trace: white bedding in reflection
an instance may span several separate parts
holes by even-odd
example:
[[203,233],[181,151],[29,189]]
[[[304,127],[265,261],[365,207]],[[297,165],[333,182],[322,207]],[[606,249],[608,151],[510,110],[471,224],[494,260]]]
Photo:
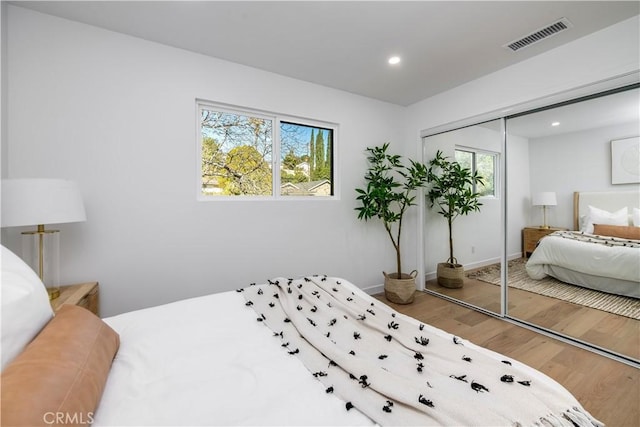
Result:
[[[640,298],[640,249],[638,241],[592,235],[569,231],[562,231],[553,233],[542,238],[526,264],[526,271],[531,278],[539,280],[550,275],[568,283],[615,294]],[[632,242],[626,245],[608,246],[601,243],[592,243],[589,239],[600,241],[610,239],[618,242]]]

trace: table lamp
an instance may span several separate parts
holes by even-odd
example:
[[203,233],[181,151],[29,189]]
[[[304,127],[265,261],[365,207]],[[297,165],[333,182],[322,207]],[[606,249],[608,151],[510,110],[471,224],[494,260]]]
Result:
[[554,192],[541,192],[534,195],[532,202],[532,206],[542,206],[543,210],[543,225],[540,227],[546,229],[551,228],[547,224],[546,214],[546,210],[548,206],[557,206],[556,193]]
[[46,224],[55,224],[86,221],[86,215],[80,191],[76,183],[61,179],[2,179],[1,196],[1,227],[12,227],[36,225],[36,230],[22,232],[23,238],[23,258],[39,276],[48,291],[50,301],[56,298],[60,295],[59,278],[59,230],[44,229]]

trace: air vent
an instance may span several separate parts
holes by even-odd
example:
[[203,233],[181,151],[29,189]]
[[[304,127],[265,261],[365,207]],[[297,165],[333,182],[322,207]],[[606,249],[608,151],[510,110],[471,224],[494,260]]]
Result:
[[574,27],[569,20],[565,18],[561,18],[561,19],[545,27],[535,31],[525,36],[504,45],[504,47],[514,52],[534,44],[568,29]]

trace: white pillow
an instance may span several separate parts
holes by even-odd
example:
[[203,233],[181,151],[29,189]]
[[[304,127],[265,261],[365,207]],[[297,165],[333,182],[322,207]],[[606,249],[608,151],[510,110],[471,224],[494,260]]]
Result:
[[53,317],[53,313],[46,289],[36,273],[21,259],[8,249],[2,246],[0,262],[1,262],[1,321],[0,325],[1,333],[1,370],[21,352]]
[[636,227],[640,227],[640,209],[638,208],[633,208],[632,217],[632,225]]
[[577,228],[581,231],[583,231],[587,228],[586,227],[588,220],[588,215],[581,215],[579,218],[579,228]]
[[580,230],[585,233],[593,234],[594,228],[593,224],[614,225],[628,225],[628,209],[625,207],[615,212],[610,212],[588,205],[588,215],[584,227]]

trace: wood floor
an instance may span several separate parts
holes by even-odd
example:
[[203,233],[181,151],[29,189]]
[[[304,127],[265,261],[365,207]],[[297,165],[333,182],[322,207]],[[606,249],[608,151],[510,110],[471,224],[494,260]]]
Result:
[[[596,345],[636,360],[640,360],[640,320],[633,319],[557,299],[510,287],[508,311],[510,316]],[[500,313],[500,287],[480,281],[466,278],[464,287],[459,289],[449,289],[439,286],[435,280],[427,282],[427,289],[455,298],[496,313]]]
[[414,303],[407,305],[400,305],[388,302],[382,293],[375,296],[402,313],[520,361],[543,372],[566,387],[592,415],[610,427],[640,427],[640,370],[597,354],[537,333],[525,328],[462,306],[423,292],[417,292]]

